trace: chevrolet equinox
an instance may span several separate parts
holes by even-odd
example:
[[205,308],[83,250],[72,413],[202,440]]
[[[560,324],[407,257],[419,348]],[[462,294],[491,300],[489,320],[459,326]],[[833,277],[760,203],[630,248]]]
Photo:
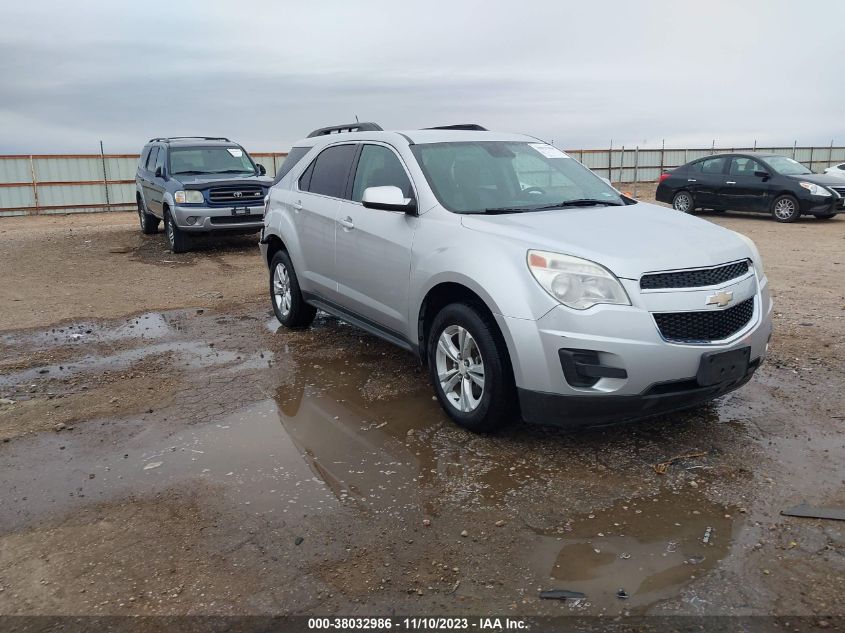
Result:
[[525,135],[494,133],[472,124],[410,131],[385,131],[371,122],[318,129],[292,148],[267,196],[261,250],[269,271],[269,294],[278,320],[289,328],[308,327],[318,308],[416,354],[427,367],[438,400],[452,420],[473,431],[490,431],[519,415],[528,422],[569,426],[610,424],[677,410],[710,400],[746,384],[765,356],[772,329],[772,304],[759,253],[747,237],[700,219],[625,197],[569,155],[546,143]]

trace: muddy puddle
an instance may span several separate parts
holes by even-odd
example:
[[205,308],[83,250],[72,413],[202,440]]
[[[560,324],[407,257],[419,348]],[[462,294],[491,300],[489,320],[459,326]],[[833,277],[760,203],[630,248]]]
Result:
[[587,595],[583,602],[604,611],[636,610],[676,594],[684,585],[714,568],[728,553],[734,534],[734,515],[723,507],[709,502],[698,494],[677,494],[665,490],[653,497],[618,501],[609,508],[586,515],[579,515],[566,524],[563,535],[538,535],[532,554],[533,566],[549,585],[574,588]]

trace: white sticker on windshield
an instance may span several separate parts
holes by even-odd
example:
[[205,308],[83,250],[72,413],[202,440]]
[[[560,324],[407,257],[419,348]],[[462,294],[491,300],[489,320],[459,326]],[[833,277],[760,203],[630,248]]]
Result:
[[556,148],[550,145],[542,143],[530,143],[529,145],[544,156],[548,158],[569,158],[568,155]]
[[237,158],[241,158],[243,155],[243,150],[242,150],[238,148],[227,148],[227,150],[233,157]]

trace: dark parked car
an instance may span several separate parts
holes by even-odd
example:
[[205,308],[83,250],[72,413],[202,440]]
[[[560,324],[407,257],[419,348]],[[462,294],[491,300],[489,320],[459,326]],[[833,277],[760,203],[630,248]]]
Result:
[[670,204],[677,210],[692,214],[697,209],[749,211],[770,213],[778,222],[793,222],[803,215],[812,215],[821,219],[829,219],[845,210],[845,182],[836,176],[815,174],[800,163],[788,157],[772,154],[743,153],[714,155],[693,161],[661,175],[656,193],[656,200]]
[[190,235],[213,233],[218,234],[242,234],[257,233],[263,226],[264,198],[272,182],[263,166],[255,163],[243,147],[225,138],[213,137],[173,137],[152,139],[143,147],[136,174],[136,199],[141,231],[146,234],[156,233],[160,221],[164,221],[166,235],[172,252],[177,253],[190,249]]

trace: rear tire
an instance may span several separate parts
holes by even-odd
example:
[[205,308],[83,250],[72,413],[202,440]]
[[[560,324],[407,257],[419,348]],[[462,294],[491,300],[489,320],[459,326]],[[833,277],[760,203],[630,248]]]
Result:
[[308,327],[314,320],[316,313],[316,308],[306,303],[303,297],[293,265],[287,252],[281,249],[273,256],[270,266],[270,277],[269,282],[270,296],[274,312],[279,322],[287,328],[296,329]]
[[486,433],[495,431],[514,419],[517,399],[509,356],[495,321],[486,312],[471,304],[454,303],[446,306],[435,316],[427,341],[427,352],[429,375],[437,397],[448,416],[459,425],[473,432]]
[[673,209],[685,213],[693,213],[695,209],[692,194],[687,191],[678,191],[673,198],[672,205]]
[[164,220],[165,231],[171,252],[175,254],[187,252],[190,248],[190,237],[178,227],[173,220],[171,213],[169,209],[165,209]]
[[828,213],[824,214],[815,214],[815,218],[822,220],[827,220],[835,218],[838,214],[836,213]]
[[150,214],[146,210],[145,205],[142,199],[138,196],[137,201],[137,209],[141,231],[144,235],[156,234],[158,231],[159,219]]
[[776,221],[784,223],[792,223],[799,219],[801,214],[799,204],[796,198],[790,195],[786,194],[776,197],[772,204],[771,213]]

